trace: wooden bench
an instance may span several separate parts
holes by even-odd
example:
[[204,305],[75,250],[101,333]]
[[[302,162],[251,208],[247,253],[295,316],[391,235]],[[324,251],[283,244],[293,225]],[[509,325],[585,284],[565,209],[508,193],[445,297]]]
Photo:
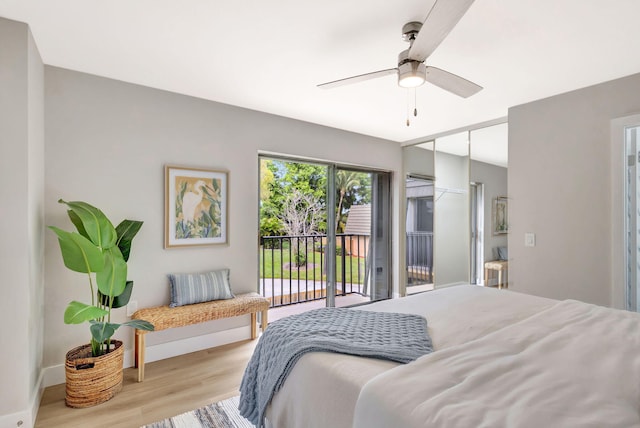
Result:
[[[251,338],[255,339],[257,335],[257,313],[262,312],[261,329],[266,330],[268,317],[269,299],[263,297],[256,293],[238,294],[231,299],[206,302],[176,307],[162,306],[140,309],[133,314],[132,318],[145,320],[153,324],[156,331],[196,324],[213,320],[251,314]],[[135,329],[135,365],[138,369],[138,382],[142,382],[144,378],[145,350],[145,335],[149,331]]]

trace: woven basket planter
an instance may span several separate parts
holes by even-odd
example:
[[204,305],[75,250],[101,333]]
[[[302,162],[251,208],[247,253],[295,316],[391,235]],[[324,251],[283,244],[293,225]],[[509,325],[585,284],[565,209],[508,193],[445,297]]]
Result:
[[124,349],[122,341],[112,340],[110,352],[98,357],[91,357],[91,346],[87,344],[73,349],[66,354],[65,372],[66,378],[66,393],[65,402],[67,406],[74,408],[81,408],[90,407],[107,401],[122,389],[123,375],[123,363]]

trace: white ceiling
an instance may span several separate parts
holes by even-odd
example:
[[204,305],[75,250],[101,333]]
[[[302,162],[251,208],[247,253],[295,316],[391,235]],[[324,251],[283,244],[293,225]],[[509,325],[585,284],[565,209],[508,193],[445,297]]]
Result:
[[427,136],[506,116],[508,107],[612,79],[640,72],[640,38],[638,34],[639,0],[476,0],[467,13],[426,63],[468,78],[486,89],[466,100],[427,84],[417,89],[418,116],[406,127],[407,91],[398,87],[393,76],[328,90],[317,89],[318,83],[396,66],[397,53],[409,46],[400,39],[401,25],[412,20],[423,21],[434,0],[306,0],[251,0],[224,2],[213,0],[0,0],[0,16],[29,23],[45,63],[293,118],[401,142],[415,141]]

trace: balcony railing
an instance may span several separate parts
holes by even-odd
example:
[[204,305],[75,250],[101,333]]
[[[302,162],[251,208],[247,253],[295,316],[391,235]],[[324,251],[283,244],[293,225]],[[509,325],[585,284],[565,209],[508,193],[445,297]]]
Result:
[[406,255],[407,277],[408,285],[413,285],[429,283],[433,282],[433,232],[407,232],[406,239]]
[[[326,235],[308,235],[306,236],[282,236],[262,237],[260,243],[260,287],[262,295],[270,298],[272,307],[283,306],[326,298],[326,273]],[[352,293],[367,296],[366,282],[368,277],[365,273],[367,265],[366,260],[369,244],[369,236],[349,234],[337,234],[336,239],[336,296],[345,296]]]

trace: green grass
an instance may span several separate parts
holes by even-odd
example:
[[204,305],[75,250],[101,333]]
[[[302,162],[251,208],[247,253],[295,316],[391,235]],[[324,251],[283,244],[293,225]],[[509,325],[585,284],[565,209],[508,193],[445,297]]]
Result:
[[[322,272],[322,267],[326,268],[326,256],[322,252],[309,250],[307,253],[307,263],[316,265],[312,268],[306,269],[293,266],[289,269],[284,266],[290,262],[289,249],[265,249],[264,251],[260,247],[260,274],[261,278],[306,279],[312,281],[326,280],[326,273]],[[346,266],[345,277],[345,283],[358,283],[362,284],[364,280],[365,264],[365,259],[347,255],[344,257]],[[343,272],[343,256],[336,256],[336,277],[337,282],[342,282]],[[360,267],[360,276],[358,279],[358,264]]]

